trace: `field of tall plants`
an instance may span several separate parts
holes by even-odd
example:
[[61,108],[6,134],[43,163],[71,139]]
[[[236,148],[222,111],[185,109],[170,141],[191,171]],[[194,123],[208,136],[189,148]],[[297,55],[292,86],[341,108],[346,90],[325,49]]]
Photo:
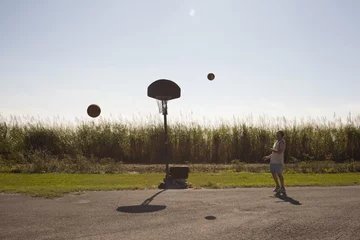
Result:
[[[322,119],[315,119],[292,121],[282,118],[272,119],[263,117],[255,120],[252,118],[244,120],[236,119],[232,121],[221,121],[211,124],[202,124],[190,121],[184,122],[169,122],[169,132],[168,153],[172,163],[183,164],[227,164],[232,162],[243,163],[260,163],[263,156],[269,154],[267,147],[272,145],[275,139],[275,132],[281,129],[285,131],[287,146],[285,157],[285,163],[297,163],[303,161],[329,161],[340,162],[360,160],[360,117],[354,118],[349,117],[345,123],[336,118],[332,120]],[[60,121],[47,121],[31,118],[12,117],[0,119],[0,161],[1,165],[33,163],[37,160],[37,156],[47,156],[53,161],[88,159],[93,163],[107,162],[137,164],[151,164],[164,163],[164,137],[162,121],[160,117],[151,117],[137,121],[113,120],[79,121],[75,124],[66,124]]]

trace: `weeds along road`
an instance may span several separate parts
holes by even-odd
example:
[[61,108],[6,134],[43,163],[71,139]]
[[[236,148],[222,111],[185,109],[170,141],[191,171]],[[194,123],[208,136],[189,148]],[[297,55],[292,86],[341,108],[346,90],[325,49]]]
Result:
[[60,198],[52,199],[34,198],[27,196],[11,194],[0,194],[0,239],[144,239],[272,239],[360,239],[360,187],[298,187],[288,188],[288,198],[278,198],[274,196],[270,188],[227,189],[221,190],[169,190],[161,192],[160,190],[97,192],[87,192],[79,195],[70,194]]

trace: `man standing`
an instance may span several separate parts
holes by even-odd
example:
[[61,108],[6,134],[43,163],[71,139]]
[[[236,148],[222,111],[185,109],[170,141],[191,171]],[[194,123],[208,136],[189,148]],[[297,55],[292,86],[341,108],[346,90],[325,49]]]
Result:
[[[286,144],[284,138],[284,132],[282,131],[278,131],[276,135],[278,140],[274,143],[273,148],[269,149],[273,152],[268,156],[264,156],[263,161],[270,160],[270,171],[276,184],[276,188],[275,186],[274,192],[286,194],[284,182],[284,178],[282,174],[283,164],[284,166],[284,153],[286,146]],[[279,181],[280,179],[280,183],[279,185]]]

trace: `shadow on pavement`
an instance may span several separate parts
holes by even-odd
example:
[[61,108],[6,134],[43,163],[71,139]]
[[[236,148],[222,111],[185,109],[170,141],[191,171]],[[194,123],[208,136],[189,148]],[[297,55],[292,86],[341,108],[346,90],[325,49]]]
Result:
[[135,205],[133,206],[125,206],[117,208],[117,211],[125,213],[144,213],[160,211],[165,209],[166,207],[167,206],[159,205]]
[[144,213],[160,211],[165,209],[167,207],[163,205],[149,205],[154,199],[157,196],[163,192],[167,190],[165,189],[157,193],[151,197],[147,199],[140,205],[126,206],[118,207],[117,210],[118,212],[131,213]]
[[214,216],[206,216],[205,219],[208,220],[216,220],[216,217]]
[[294,205],[303,205],[300,202],[288,196],[286,196],[275,194],[274,197],[283,200],[278,202],[288,202]]

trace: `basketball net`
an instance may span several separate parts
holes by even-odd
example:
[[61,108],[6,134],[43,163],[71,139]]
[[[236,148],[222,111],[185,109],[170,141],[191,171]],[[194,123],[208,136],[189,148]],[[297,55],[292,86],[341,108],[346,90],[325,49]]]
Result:
[[158,109],[160,114],[168,113],[167,112],[167,102],[169,101],[165,100],[157,100]]

